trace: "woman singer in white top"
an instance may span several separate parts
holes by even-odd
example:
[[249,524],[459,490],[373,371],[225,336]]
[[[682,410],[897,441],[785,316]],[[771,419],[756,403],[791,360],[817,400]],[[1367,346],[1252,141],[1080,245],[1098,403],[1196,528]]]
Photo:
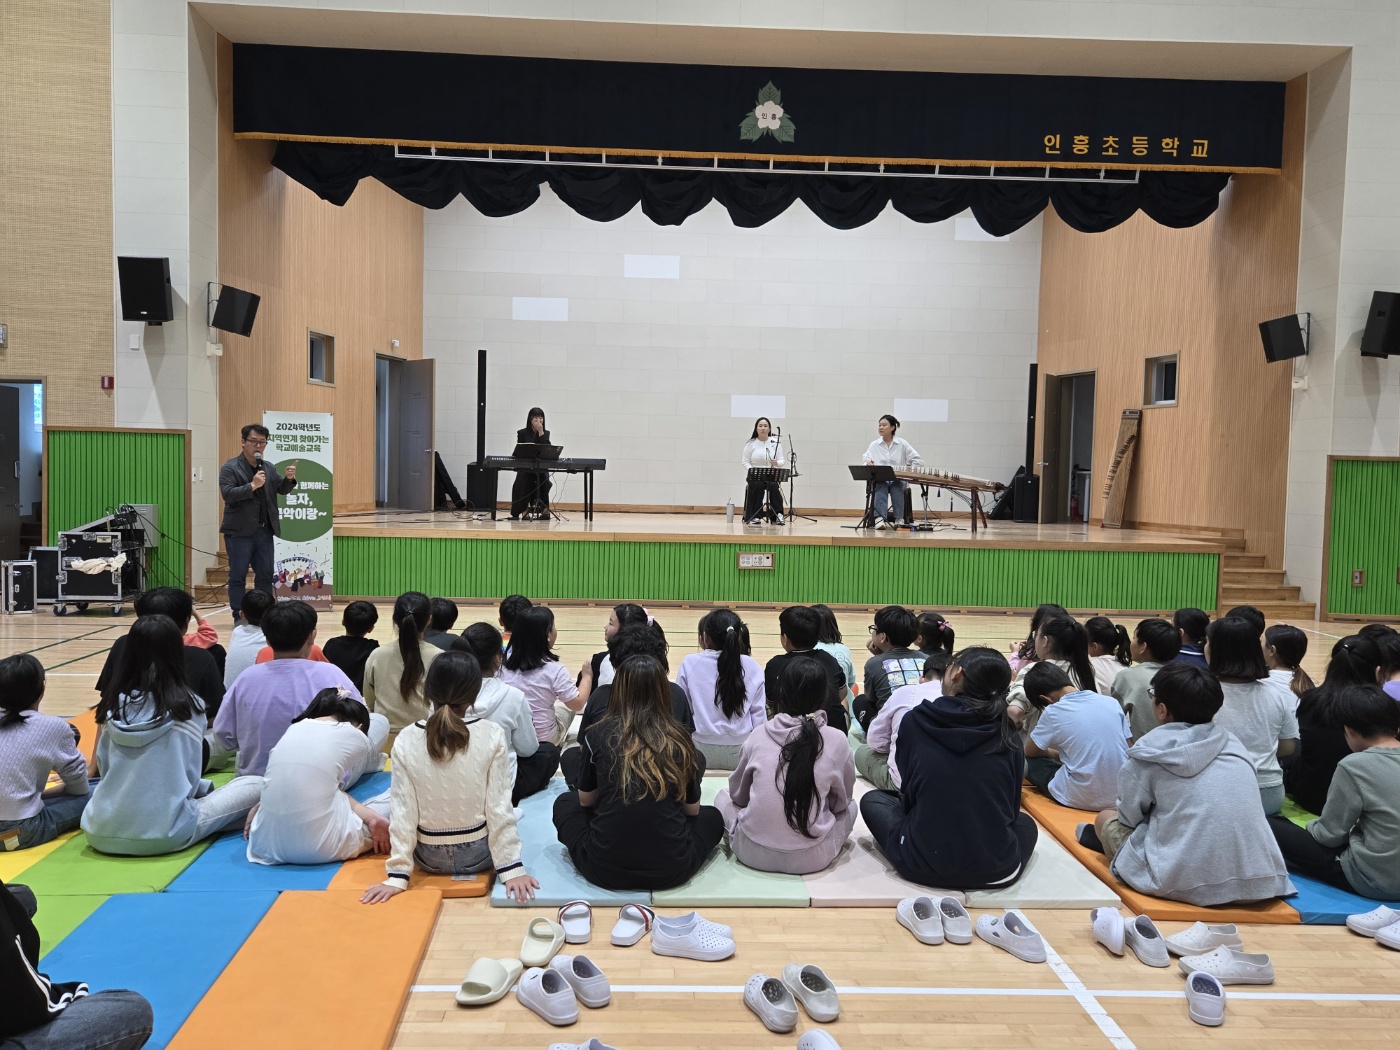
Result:
[[[750,439],[743,448],[742,464],[746,469],[784,467],[786,460],[779,438],[771,436],[772,426],[767,417],[760,417],[756,422]],[[746,525],[759,525],[765,490],[776,525],[785,525],[784,506],[780,482],[774,481],[746,481],[743,520]]]
[[[895,436],[900,423],[892,414],[881,415],[878,424],[879,438],[871,442],[864,456],[864,462],[869,465],[891,466],[897,469],[921,469],[924,465],[920,455],[905,439]],[[904,519],[904,482],[897,480],[874,483],[874,528],[885,529],[887,520],[897,529]],[[887,517],[888,504],[892,502],[893,517]]]

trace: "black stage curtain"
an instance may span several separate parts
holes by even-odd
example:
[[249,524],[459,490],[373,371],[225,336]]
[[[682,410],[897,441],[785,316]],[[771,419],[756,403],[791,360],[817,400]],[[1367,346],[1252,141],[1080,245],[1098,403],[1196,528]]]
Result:
[[970,209],[981,227],[994,236],[1008,235],[1028,223],[1049,203],[1068,225],[1082,232],[1101,232],[1119,225],[1140,209],[1159,224],[1181,229],[1200,223],[1214,212],[1230,175],[1211,172],[1141,172],[1139,182],[1048,182],[865,175],[785,174],[739,170],[693,172],[651,167],[591,168],[428,159],[396,159],[392,147],[282,141],[274,152],[273,165],[329,203],[345,205],[361,178],[374,178],[420,206],[441,210],[460,194],[486,216],[517,214],[537,202],[543,182],[574,211],[595,221],[613,221],[640,204],[644,214],[659,225],[678,225],[716,199],[738,226],[753,228],[773,220],[799,199],[828,226],[848,230],[872,221],[888,204],[915,222],[938,222]]

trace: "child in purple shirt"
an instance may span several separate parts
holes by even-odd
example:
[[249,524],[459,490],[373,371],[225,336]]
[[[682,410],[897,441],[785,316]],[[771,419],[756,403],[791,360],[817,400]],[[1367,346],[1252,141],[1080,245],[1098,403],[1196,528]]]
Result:
[[[37,711],[45,690],[45,671],[38,658],[24,652],[0,661],[0,789],[0,852],[37,846],[77,827],[89,797],[87,762],[77,749],[77,730],[66,720]],[[64,784],[51,789],[46,787],[50,771],[57,771]]]

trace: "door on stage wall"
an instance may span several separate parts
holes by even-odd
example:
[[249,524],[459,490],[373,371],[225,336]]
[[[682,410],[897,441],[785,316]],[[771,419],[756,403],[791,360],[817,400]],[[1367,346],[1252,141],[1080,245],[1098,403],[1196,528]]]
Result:
[[399,434],[396,479],[391,479],[391,491],[397,480],[397,499],[392,505],[405,509],[433,510],[434,456],[434,359],[399,362],[397,392]]
[[1085,523],[1090,519],[1092,454],[1094,426],[1095,372],[1043,376],[1044,402],[1041,417],[1043,429],[1041,471],[1041,523]]
[[0,559],[16,559],[21,557],[20,430],[22,423],[20,411],[20,391],[17,387],[0,386]]

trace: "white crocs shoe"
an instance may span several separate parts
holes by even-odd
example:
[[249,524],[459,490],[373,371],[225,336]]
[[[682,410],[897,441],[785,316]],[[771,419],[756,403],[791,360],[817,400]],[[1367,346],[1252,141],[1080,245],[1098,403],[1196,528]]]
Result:
[[1213,975],[1203,972],[1196,972],[1189,975],[1186,984],[1186,992],[1189,1016],[1196,1023],[1207,1026],[1220,1026],[1224,1020],[1226,993],[1220,981]]
[[1198,921],[1183,931],[1163,938],[1164,944],[1171,954],[1181,956],[1203,955],[1219,947],[1243,949],[1243,942],[1235,924],[1208,924]]
[[1044,942],[1040,935],[1031,928],[1020,914],[1013,910],[1007,910],[1000,918],[984,915],[978,918],[975,927],[977,936],[990,944],[1003,949],[1023,961],[1042,964],[1047,958]]
[[937,900],[938,909],[941,914],[944,936],[948,942],[956,944],[970,944],[973,938],[972,919],[963,904],[956,897],[944,896]]
[[823,1029],[810,1029],[798,1039],[796,1050],[842,1050],[835,1038]]
[[1269,955],[1244,953],[1234,949],[1221,947],[1205,955],[1184,957],[1179,960],[1179,968],[1188,975],[1199,972],[1206,973],[1219,979],[1221,984],[1272,984],[1276,978]]
[[838,995],[835,986],[821,969],[814,965],[800,965],[793,963],[785,966],[781,978],[782,982],[799,1002],[813,1020],[823,1024],[837,1020],[841,1011]]
[[730,926],[712,921],[705,918],[697,911],[693,911],[677,916],[655,916],[655,924],[659,926],[674,929],[684,928],[696,924],[708,928],[725,936],[732,938],[733,932]]
[[757,973],[752,976],[745,985],[743,996],[745,1005],[756,1014],[768,1030],[779,1034],[790,1032],[795,1028],[799,1017],[796,1000],[783,982],[763,973]]
[[602,1008],[610,1003],[610,982],[604,973],[586,956],[557,955],[550,961],[550,968],[558,972],[573,990],[578,1000],[590,1008]]
[[578,1002],[572,987],[557,970],[532,967],[525,972],[516,988],[517,999],[524,1006],[552,1025],[563,1026],[575,1023],[579,1016]]
[[697,918],[687,926],[676,926],[658,919],[652,930],[651,939],[651,950],[658,955],[693,959],[700,961],[718,961],[729,958],[737,951],[733,937],[719,931],[726,928]]
[[917,940],[926,945],[938,945],[943,943],[945,938],[941,911],[934,899],[926,896],[904,898],[898,904],[896,910],[897,921],[914,935]]
[[1125,925],[1124,931],[1127,946],[1143,964],[1155,967],[1168,967],[1170,963],[1169,953],[1160,933],[1151,919],[1145,915],[1139,915]]
[[1114,907],[1100,907],[1091,910],[1090,914],[1094,941],[1101,944],[1115,956],[1123,956],[1125,949],[1125,925],[1122,916]]
[[1383,946],[1395,950],[1400,950],[1400,920],[1393,924],[1376,931],[1374,935],[1376,941]]
[[1381,905],[1367,913],[1348,916],[1346,920],[1346,927],[1353,932],[1366,937],[1374,937],[1378,931],[1394,924],[1400,921],[1400,911]]

